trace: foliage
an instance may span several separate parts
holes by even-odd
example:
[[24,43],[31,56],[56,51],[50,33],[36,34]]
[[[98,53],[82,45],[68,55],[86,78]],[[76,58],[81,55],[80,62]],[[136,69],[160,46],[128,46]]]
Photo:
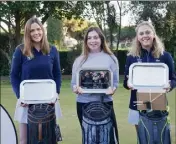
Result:
[[176,11],[175,6],[176,8],[176,3],[174,2],[169,2],[169,3],[166,8],[167,10],[167,11],[166,15],[164,19],[165,23],[163,25],[164,31],[162,31],[162,34],[164,38],[165,44],[166,47],[168,51],[170,51],[174,56],[174,52],[176,45],[176,40],[175,42],[176,38]]
[[26,21],[31,17],[35,15],[41,18],[42,23],[45,23],[46,21],[49,17],[53,17],[57,19],[61,19],[65,17],[69,18],[69,19],[73,17],[79,17],[83,11],[85,2],[79,1],[81,2],[73,1],[23,1],[25,2],[19,1],[2,1],[4,2],[0,2],[0,21],[4,23],[8,26],[8,30],[6,30],[1,24],[0,26],[3,30],[8,35],[9,39],[9,44],[10,52],[6,57],[8,60],[9,55],[14,51],[14,47],[15,47],[22,42],[21,32],[23,31]]
[[66,31],[65,33],[70,36],[73,37],[78,40],[82,40],[84,37],[85,30],[91,25],[91,22],[89,22],[86,20],[79,18],[80,19],[76,18],[78,19],[74,18],[70,19],[70,20],[65,18],[63,21],[63,26],[66,27]]
[[[61,51],[59,52],[60,56],[60,60],[61,70],[63,75],[70,75],[72,71],[72,66],[74,61],[81,53],[82,45],[79,45],[77,49],[75,49],[72,51]],[[123,75],[124,73],[124,67],[126,59],[126,56],[127,50],[119,50],[118,53],[119,69],[120,70],[119,73]],[[1,57],[0,66],[0,76],[5,76],[9,75],[9,72],[10,68],[7,63],[9,62],[5,59],[6,58]]]
[[175,10],[176,6],[176,2],[169,2],[169,3],[166,8],[167,10],[167,12],[164,20],[165,20],[164,26],[163,30],[164,29],[163,33],[165,46],[168,52],[169,51],[171,53],[174,59],[175,63],[175,70],[176,68],[176,8]]
[[[1,2],[0,8],[1,20],[2,21],[9,25],[13,28],[15,29],[15,28],[19,27],[18,31],[14,30],[15,34],[16,32],[20,33],[21,32],[21,28],[23,28],[25,23],[28,19],[34,15],[41,17],[41,20],[43,24],[49,17],[53,17],[59,19],[66,17],[70,19],[72,16],[79,17],[80,15],[83,11],[84,6],[84,2],[75,2],[69,1],[71,2],[65,1],[51,1],[53,2],[47,1],[26,1],[22,2],[18,1],[11,2],[13,1]],[[7,21],[9,17],[10,19],[11,17],[11,21]]]
[[134,26],[130,26],[128,27],[127,25],[125,28],[124,26],[121,30],[120,40],[131,39],[135,37],[135,30]]
[[149,20],[149,17],[155,24],[158,20],[160,21],[163,16],[164,18],[165,8],[168,2],[164,1],[131,1],[130,6],[133,13],[134,16],[135,14],[136,23],[140,22],[142,20],[147,20],[145,21]]
[[87,7],[87,10],[86,15],[90,17],[90,18],[94,18],[95,19],[97,24],[102,31],[104,26],[105,28],[105,24],[106,18],[105,20],[105,15],[104,10],[105,12],[104,2],[102,1],[91,1],[89,2],[90,8]]
[[[80,44],[77,50],[76,50],[65,52],[60,52],[61,68],[62,71],[64,75],[69,75],[71,74],[72,66],[74,61],[81,53],[82,46]],[[124,74],[124,68],[126,60],[126,56],[127,50],[119,50],[118,53],[119,68],[119,72],[120,74]]]
[[[162,39],[165,45],[166,50],[170,52],[171,53],[173,57],[175,57],[175,53],[176,41],[175,42],[176,36],[176,2],[168,1],[131,1],[131,10],[133,11],[133,15],[137,16],[136,17],[136,23],[137,23],[141,20],[148,20],[150,19],[154,25],[157,33]],[[175,60],[176,62],[176,57]]]
[[157,32],[157,34],[161,35],[161,33],[163,30],[162,24],[164,23],[164,19],[166,11],[166,9],[165,9],[168,3],[167,1],[131,1],[131,7],[130,5],[132,12],[133,16],[135,17],[136,23],[138,23],[142,20],[149,21],[147,20],[151,20],[155,27]]
[[[7,57],[10,59],[7,59],[5,55],[9,55],[6,53],[8,52],[9,48],[8,44],[9,45],[8,41],[9,43],[9,39],[8,36],[4,34],[0,34],[0,75],[7,75],[9,74],[10,64],[9,62],[11,62],[11,57]],[[5,48],[7,51],[3,51]]]
[[61,20],[50,17],[49,17],[47,21],[47,36],[48,40],[50,43],[55,45],[60,48],[61,47],[63,46],[63,25]]
[[80,55],[82,51],[83,45],[84,44],[80,43],[77,45],[77,48],[72,50],[72,51],[67,52],[67,57],[66,62],[67,60],[67,66],[70,66],[68,67],[67,68],[66,70],[65,68],[65,73],[67,74],[71,74],[72,66],[74,62],[75,59]]
[[110,47],[114,46],[113,45],[113,41],[114,39],[113,34],[115,29],[116,32],[117,27],[118,27],[116,19],[116,11],[114,7],[114,5],[110,5],[110,1],[106,1],[105,4],[106,2],[107,10],[107,23],[109,30],[109,32],[110,36],[109,34]]

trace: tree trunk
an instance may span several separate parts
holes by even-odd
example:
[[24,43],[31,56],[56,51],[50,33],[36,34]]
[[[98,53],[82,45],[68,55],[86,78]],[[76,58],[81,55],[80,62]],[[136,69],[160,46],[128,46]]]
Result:
[[1,53],[5,56],[8,61],[8,64],[11,65],[11,58],[8,53],[1,49],[0,48],[0,53]]
[[118,49],[120,40],[121,30],[121,7],[119,3],[119,1],[117,1],[117,2],[119,9],[120,21],[118,29],[119,28],[118,30],[117,39],[116,51],[115,52],[116,56],[118,56]]
[[[102,24],[104,18],[103,17],[104,15],[102,11],[100,13],[99,9],[104,6],[103,5],[101,2],[98,6],[96,3],[96,2],[91,3],[93,2],[89,2],[93,13],[92,14],[92,15],[96,21],[96,22],[98,25],[98,26],[101,30],[102,31],[103,31]],[[94,11],[95,9],[96,13],[95,15]]]
[[15,47],[21,43],[21,37],[20,33],[21,29],[20,22],[21,18],[20,15],[20,11],[16,11],[15,16],[16,29],[15,30]]
[[112,32],[113,34],[113,30],[112,25],[113,27],[112,20],[112,15],[111,17],[110,12],[109,1],[106,1],[107,8],[108,16],[108,23],[110,38],[110,47],[112,50],[113,46],[113,37]]

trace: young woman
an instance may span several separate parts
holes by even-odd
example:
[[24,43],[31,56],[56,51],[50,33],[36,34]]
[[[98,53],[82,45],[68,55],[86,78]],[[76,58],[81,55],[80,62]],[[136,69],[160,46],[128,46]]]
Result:
[[83,93],[81,87],[76,86],[76,74],[80,68],[90,68],[96,68],[101,67],[112,70],[113,75],[113,88],[109,88],[104,96],[104,103],[112,107],[112,111],[111,118],[113,122],[114,133],[112,134],[111,135],[111,144],[114,144],[118,142],[118,134],[116,120],[114,111],[113,106],[113,99],[112,95],[113,95],[118,86],[119,80],[119,71],[118,60],[107,46],[104,35],[98,27],[90,27],[85,35],[83,52],[74,62],[72,70],[72,77],[71,84],[73,92],[77,94],[77,112],[78,118],[82,129],[83,135],[84,133],[82,124],[83,122],[83,108],[86,104],[95,102],[96,101],[100,101],[102,94],[89,93]]
[[[38,79],[51,79],[55,81],[57,87],[57,91],[58,95],[60,93],[61,81],[61,76],[60,65],[59,54],[55,46],[50,46],[46,37],[45,32],[43,26],[40,21],[36,18],[32,16],[27,22],[25,26],[24,37],[24,44],[17,46],[13,55],[11,70],[10,74],[11,84],[18,100],[20,96],[20,85],[21,81],[25,80]],[[28,105],[27,104],[23,104],[18,101],[15,116],[15,120],[16,120],[20,123],[19,127],[20,131],[20,144],[26,144],[27,142],[27,109]],[[25,113],[25,117],[22,117],[22,116],[18,111],[19,106],[21,108],[23,107]]]
[[125,71],[124,83],[123,84],[126,89],[130,89],[131,91],[131,95],[129,107],[129,112],[128,119],[129,123],[136,126],[137,129],[137,127],[139,119],[139,113],[135,104],[134,101],[136,101],[136,93],[137,91],[132,88],[128,86],[128,81],[129,69],[130,65],[136,62],[141,62],[156,63],[160,62],[161,63],[165,63],[169,68],[169,79],[170,81],[168,85],[167,91],[171,91],[172,89],[176,87],[176,78],[174,70],[174,62],[172,57],[169,53],[164,50],[164,46],[163,44],[157,35],[153,25],[149,22],[145,21],[142,21],[136,28],[136,36],[133,43],[132,47],[129,52],[126,60]]

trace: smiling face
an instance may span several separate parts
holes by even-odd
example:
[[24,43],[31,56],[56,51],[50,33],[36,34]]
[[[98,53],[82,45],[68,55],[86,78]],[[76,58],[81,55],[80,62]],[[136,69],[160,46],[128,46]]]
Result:
[[92,30],[94,31],[90,31],[87,36],[87,45],[90,51],[90,52],[95,53],[96,52],[100,52],[101,50],[101,40],[99,35],[96,31]]
[[30,28],[30,32],[31,40],[35,43],[40,43],[41,39],[42,41],[43,36],[43,32],[41,27],[39,27],[41,26],[36,23],[32,23]]
[[155,37],[154,33],[150,27],[146,25],[143,25],[139,27],[137,33],[137,38],[140,43],[142,47],[142,48],[147,49],[151,48],[153,44],[153,41]]

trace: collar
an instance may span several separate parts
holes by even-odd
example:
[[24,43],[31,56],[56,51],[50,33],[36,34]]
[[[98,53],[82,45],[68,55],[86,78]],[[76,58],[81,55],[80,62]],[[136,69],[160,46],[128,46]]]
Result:
[[42,55],[43,54],[41,50],[39,52],[34,46],[32,49],[33,54],[36,55]]
[[149,49],[151,50],[149,51],[148,51],[145,49],[141,47],[142,54],[143,53],[147,53],[147,54],[152,52],[154,49],[153,47]]

